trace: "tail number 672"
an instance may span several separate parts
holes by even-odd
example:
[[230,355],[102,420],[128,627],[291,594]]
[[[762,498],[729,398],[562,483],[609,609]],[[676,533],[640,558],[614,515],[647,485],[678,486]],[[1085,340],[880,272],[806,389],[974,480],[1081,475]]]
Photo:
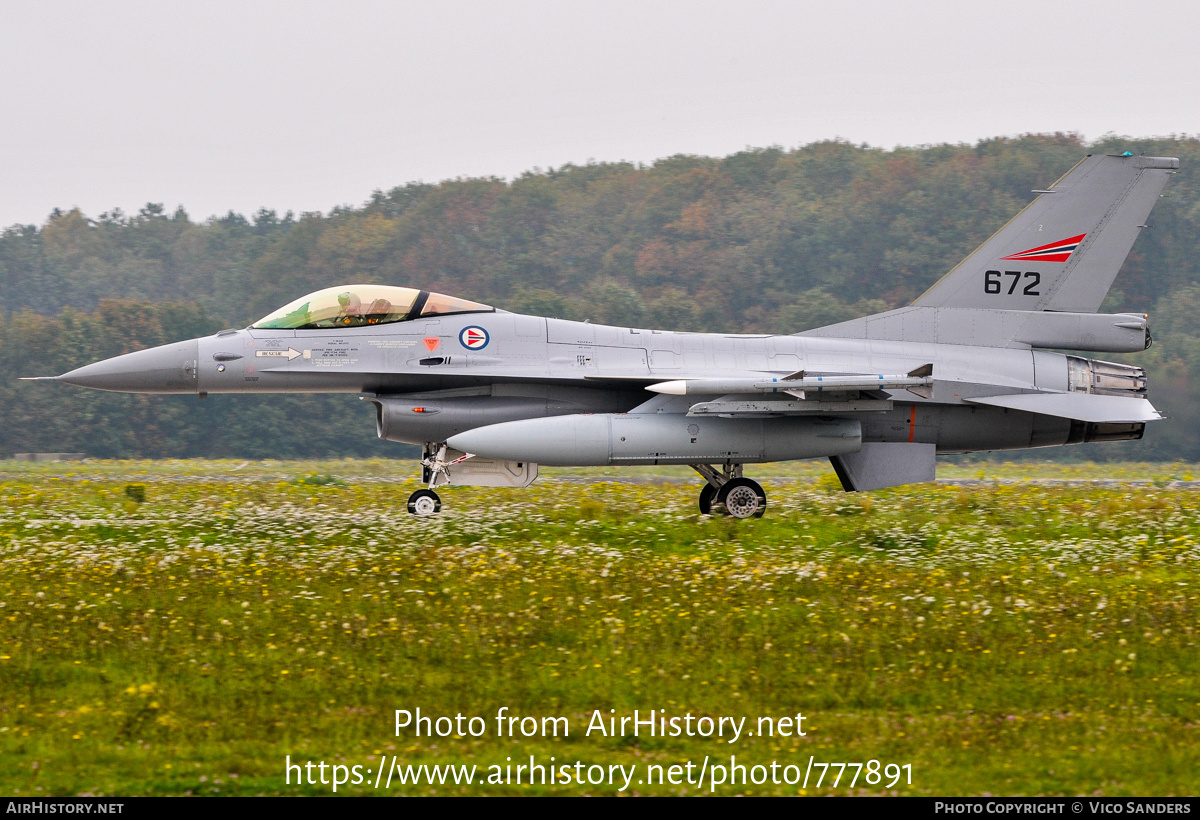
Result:
[[1011,281],[1007,283],[1007,294],[1014,294],[1022,278],[1027,280],[1022,290],[1022,294],[1036,296],[1040,295],[1039,287],[1041,280],[1041,273],[1034,271],[1030,271],[1023,274],[1019,271],[1008,271],[990,270],[985,273],[984,289],[985,293],[995,295],[1005,292],[1003,277],[1009,277]]

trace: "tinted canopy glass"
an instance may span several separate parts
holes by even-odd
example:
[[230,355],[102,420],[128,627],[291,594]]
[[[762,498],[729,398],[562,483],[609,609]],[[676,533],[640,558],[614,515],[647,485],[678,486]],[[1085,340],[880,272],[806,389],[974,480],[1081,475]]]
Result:
[[316,329],[350,327],[398,322],[422,316],[495,310],[487,305],[409,288],[378,285],[342,285],[321,290],[307,295],[273,312],[252,326],[261,329]]

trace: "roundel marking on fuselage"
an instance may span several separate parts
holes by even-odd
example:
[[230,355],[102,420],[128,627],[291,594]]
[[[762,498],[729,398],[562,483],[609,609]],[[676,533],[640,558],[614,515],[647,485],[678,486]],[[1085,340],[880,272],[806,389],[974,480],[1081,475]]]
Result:
[[470,350],[480,350],[487,346],[490,340],[490,336],[486,330],[478,326],[468,326],[461,331],[459,335],[460,342],[463,347]]

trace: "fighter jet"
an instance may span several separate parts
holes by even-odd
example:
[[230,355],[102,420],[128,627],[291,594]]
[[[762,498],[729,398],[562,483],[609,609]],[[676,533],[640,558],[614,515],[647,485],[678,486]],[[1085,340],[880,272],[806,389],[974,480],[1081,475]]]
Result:
[[373,405],[380,438],[422,446],[422,488],[408,499],[409,512],[424,517],[442,509],[437,489],[447,485],[527,487],[548,466],[689,465],[704,479],[698,511],[742,518],[762,516],[768,500],[761,485],[743,473],[744,465],[828,457],[846,491],[866,491],[935,479],[937,454],[1006,450],[1142,438],[1146,423],[1161,417],[1148,400],[1144,369],[1057,351],[1133,353],[1151,346],[1147,315],[1096,313],[1178,160],[1126,154],[1083,159],[908,307],[790,335],[688,333],[602,325],[513,313],[465,299],[413,288],[368,284],[339,285],[302,296],[248,327],[110,358],[49,379],[101,390],[148,393],[354,392]]

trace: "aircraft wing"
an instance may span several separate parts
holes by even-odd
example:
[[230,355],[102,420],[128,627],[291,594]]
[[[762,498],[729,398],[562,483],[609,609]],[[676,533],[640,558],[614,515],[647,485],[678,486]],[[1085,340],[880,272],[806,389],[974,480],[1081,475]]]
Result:
[[968,402],[1001,407],[1088,422],[1113,423],[1138,423],[1158,420],[1163,417],[1148,400],[1136,397],[1099,395],[1080,393],[1026,393],[964,399]]

